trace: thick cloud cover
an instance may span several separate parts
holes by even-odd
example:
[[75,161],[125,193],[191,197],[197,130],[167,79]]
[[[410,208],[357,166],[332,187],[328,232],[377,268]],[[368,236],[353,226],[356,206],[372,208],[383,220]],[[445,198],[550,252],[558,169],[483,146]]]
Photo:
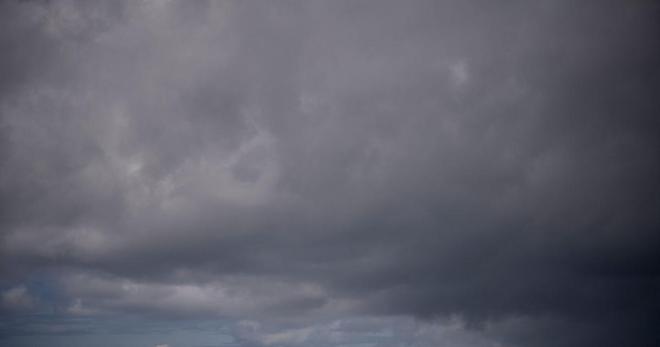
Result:
[[[116,2],[62,1],[8,1],[0,3],[0,282],[4,318],[49,313],[54,320],[132,314],[153,319],[223,319],[231,326],[232,345],[525,346],[658,346],[660,337],[655,330],[660,313],[660,98],[659,5],[652,1],[499,1],[277,1],[138,1]],[[2,337],[45,333],[7,323],[0,327]]]

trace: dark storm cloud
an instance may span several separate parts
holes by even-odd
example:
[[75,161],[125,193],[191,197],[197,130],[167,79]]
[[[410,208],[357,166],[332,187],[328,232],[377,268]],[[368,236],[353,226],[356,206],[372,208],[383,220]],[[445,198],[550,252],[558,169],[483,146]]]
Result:
[[[658,6],[652,2],[506,2],[502,3],[452,2],[163,2],[105,3],[104,2],[3,2],[1,109],[0,188],[3,268],[2,287],[6,306],[39,301],[22,283],[31,273],[50,272],[66,299],[56,305],[70,315],[88,315],[127,312],[173,317],[216,316],[250,320],[236,329],[246,344],[322,344],[338,330],[317,321],[359,315],[414,317],[430,322],[459,316],[458,333],[438,333],[435,329],[399,331],[385,344],[420,336],[419,345],[446,343],[477,347],[492,340],[515,346],[574,346],[657,345],[654,323],[658,319],[660,174],[659,129]],[[251,320],[267,322],[283,329],[279,334]],[[398,321],[384,319],[382,326],[396,326]]]

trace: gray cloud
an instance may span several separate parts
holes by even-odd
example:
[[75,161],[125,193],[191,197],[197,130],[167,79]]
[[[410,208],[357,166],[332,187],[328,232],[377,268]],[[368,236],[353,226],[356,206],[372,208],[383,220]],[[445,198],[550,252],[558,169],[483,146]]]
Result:
[[[223,2],[25,2],[3,2],[0,69],[0,203],[0,285],[7,294],[34,276],[53,275],[61,314],[89,316],[131,312],[154,317],[216,317],[255,322],[266,332],[236,331],[246,344],[274,344],[329,343],[327,322],[361,316],[414,318],[430,326],[423,337],[412,330],[379,340],[381,346],[419,337],[417,345],[441,345],[442,337],[459,345],[566,346],[655,345],[659,339],[653,324],[658,318],[660,171],[658,129],[657,5],[652,2],[529,3],[515,0],[497,4],[452,1],[378,2],[327,1]],[[448,337],[432,329],[450,329],[449,316],[462,322]]]

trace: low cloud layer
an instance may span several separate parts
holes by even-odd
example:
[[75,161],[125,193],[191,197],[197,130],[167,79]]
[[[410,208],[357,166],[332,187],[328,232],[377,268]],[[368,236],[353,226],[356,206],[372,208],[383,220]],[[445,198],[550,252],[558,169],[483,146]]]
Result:
[[31,315],[50,315],[50,322],[128,314],[154,320],[219,319],[231,330],[232,341],[217,343],[223,346],[591,346],[658,346],[660,251],[660,159],[658,6],[654,1],[531,2],[423,1],[277,1],[266,2],[100,1],[10,1],[0,4],[0,229],[0,263],[1,317],[28,323],[0,325],[0,338],[44,334],[43,329],[28,329]]

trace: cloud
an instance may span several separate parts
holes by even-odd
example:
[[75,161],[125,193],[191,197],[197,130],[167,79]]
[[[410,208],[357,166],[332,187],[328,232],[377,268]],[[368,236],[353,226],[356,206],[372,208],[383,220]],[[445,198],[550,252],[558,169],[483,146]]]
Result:
[[330,299],[325,291],[315,283],[294,283],[276,279],[266,280],[260,277],[230,276],[217,278],[213,281],[200,284],[190,283],[177,283],[145,282],[112,277],[78,273],[60,278],[61,286],[69,297],[75,298],[69,306],[69,313],[88,315],[103,312],[115,312],[132,311],[159,316],[180,317],[233,317],[257,315],[261,316],[299,315],[301,320],[310,311],[322,310],[335,313],[345,311],[351,303]]
[[[495,329],[487,329],[480,331],[472,331],[464,329],[464,323],[457,317],[434,321],[421,322],[413,320],[409,317],[395,316],[391,317],[354,317],[322,322],[295,328],[278,327],[254,321],[239,321],[235,327],[236,335],[242,344],[252,346],[344,346],[348,345],[391,346],[405,346],[409,345],[422,347],[431,346],[462,346],[467,347],[490,346],[494,345],[489,335]],[[506,346],[504,343],[498,346]]]
[[33,308],[35,303],[35,299],[29,294],[27,289],[24,285],[8,289],[2,293],[2,304],[3,308],[11,310],[27,310]]
[[339,335],[343,344],[368,339],[331,326],[370,315],[385,331],[398,323],[417,327],[374,339],[381,345],[403,341],[420,346],[453,342],[457,345],[568,346],[655,345],[657,334],[649,323],[657,319],[659,174],[658,124],[657,6],[649,2],[574,4],[567,1],[541,4],[513,1],[495,5],[470,2],[252,2],[23,2],[0,4],[0,74],[0,154],[0,282],[5,306],[33,302],[22,283],[46,275],[56,287],[48,296],[56,310],[79,316],[134,314],[157,318],[217,318],[239,323],[236,332],[248,343],[265,345],[330,344]]

